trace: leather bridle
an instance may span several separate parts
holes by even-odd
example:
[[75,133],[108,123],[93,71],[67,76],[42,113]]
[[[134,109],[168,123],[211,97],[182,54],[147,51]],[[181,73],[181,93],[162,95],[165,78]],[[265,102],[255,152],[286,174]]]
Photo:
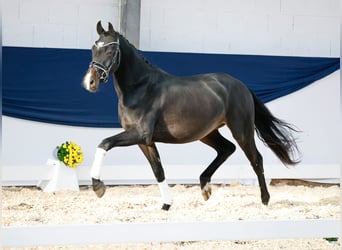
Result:
[[108,80],[109,75],[112,70],[115,72],[118,68],[120,64],[121,55],[119,37],[118,37],[116,41],[106,43],[102,42],[95,42],[94,46],[99,49],[107,46],[115,44],[116,45],[116,50],[109,66],[105,66],[105,65],[99,62],[93,60],[88,67],[92,67],[96,69],[99,74],[99,76],[100,80],[106,83]]

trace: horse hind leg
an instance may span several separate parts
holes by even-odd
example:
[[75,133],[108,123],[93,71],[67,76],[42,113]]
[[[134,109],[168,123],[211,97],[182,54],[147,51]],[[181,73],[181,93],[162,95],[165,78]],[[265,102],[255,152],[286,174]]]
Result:
[[261,154],[258,151],[255,144],[254,137],[254,132],[252,129],[252,132],[242,136],[238,137],[233,133],[234,138],[235,137],[241,148],[244,152],[246,156],[249,160],[253,168],[253,169],[257,176],[260,188],[261,194],[261,199],[263,204],[266,205],[269,203],[270,196],[268,192],[264,175],[263,163],[263,159]]
[[254,165],[253,168],[256,174],[257,174],[258,180],[260,186],[261,194],[261,198],[262,202],[264,205],[268,205],[270,199],[270,195],[267,189],[267,187],[264,175],[263,163],[263,159],[260,153],[257,150],[257,160],[254,168]]
[[204,200],[208,200],[211,195],[211,189],[210,185],[211,177],[220,166],[236,149],[235,145],[226,139],[220,134],[218,130],[215,130],[205,137],[200,140],[202,142],[211,147],[215,149],[217,153],[216,157],[200,176],[200,182],[202,194]]

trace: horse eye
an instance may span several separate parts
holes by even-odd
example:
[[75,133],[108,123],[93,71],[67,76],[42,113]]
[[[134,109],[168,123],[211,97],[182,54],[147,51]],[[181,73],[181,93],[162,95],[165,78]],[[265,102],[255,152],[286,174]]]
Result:
[[109,55],[113,55],[114,51],[113,50],[109,50],[105,52],[107,53],[105,54]]

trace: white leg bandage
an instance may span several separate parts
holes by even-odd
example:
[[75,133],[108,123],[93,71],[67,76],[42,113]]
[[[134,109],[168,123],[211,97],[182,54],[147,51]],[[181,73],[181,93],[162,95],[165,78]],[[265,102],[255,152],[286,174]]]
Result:
[[95,156],[92,167],[90,173],[90,177],[94,178],[95,179],[100,179],[101,175],[101,171],[103,160],[105,156],[107,151],[101,148],[97,148],[95,155]]
[[165,205],[166,204],[171,205],[172,203],[172,198],[169,187],[166,181],[165,180],[159,183],[158,184],[160,191]]

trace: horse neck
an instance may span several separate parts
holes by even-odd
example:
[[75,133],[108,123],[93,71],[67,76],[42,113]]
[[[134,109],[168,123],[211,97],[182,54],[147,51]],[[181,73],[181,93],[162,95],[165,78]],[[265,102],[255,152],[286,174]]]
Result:
[[146,61],[142,55],[140,55],[136,48],[132,45],[124,38],[120,34],[120,52],[121,54],[120,65],[116,72],[114,73],[116,81],[116,89],[119,95],[119,92],[124,93],[133,91],[139,87],[150,82],[146,80],[147,76],[153,72],[159,73],[156,69],[148,63]]

